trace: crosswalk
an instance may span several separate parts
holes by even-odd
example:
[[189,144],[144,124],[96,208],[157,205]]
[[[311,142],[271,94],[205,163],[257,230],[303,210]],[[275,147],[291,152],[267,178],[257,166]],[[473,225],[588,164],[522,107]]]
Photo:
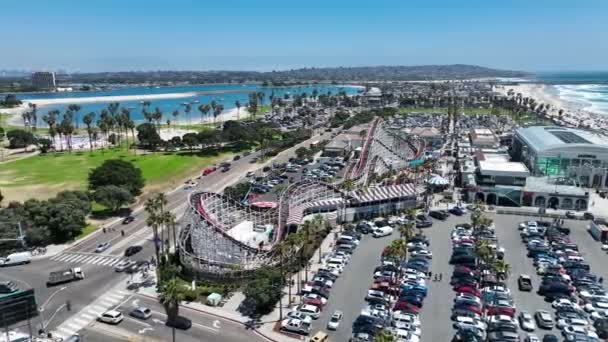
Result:
[[111,267],[117,264],[121,261],[127,259],[120,256],[111,255],[103,254],[85,253],[79,252],[64,252],[50,258],[50,260],[61,262],[80,264],[88,264]]
[[126,297],[132,295],[129,292],[120,290],[111,290],[95,301],[87,306],[77,313],[65,321],[52,331],[53,338],[63,338],[64,340],[73,335],[97,319],[101,314],[122,304]]

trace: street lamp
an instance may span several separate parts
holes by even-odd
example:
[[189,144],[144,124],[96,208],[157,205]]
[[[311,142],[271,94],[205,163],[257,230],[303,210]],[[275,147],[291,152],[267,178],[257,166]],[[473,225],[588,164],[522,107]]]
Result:
[[41,330],[42,328],[43,332],[48,324],[57,313],[65,304],[59,307],[51,317],[48,322],[45,323],[43,313],[45,309],[45,307],[54,296],[61,291],[62,291],[68,288],[65,286],[60,288],[51,294],[44,303],[40,306],[39,311],[41,319]]

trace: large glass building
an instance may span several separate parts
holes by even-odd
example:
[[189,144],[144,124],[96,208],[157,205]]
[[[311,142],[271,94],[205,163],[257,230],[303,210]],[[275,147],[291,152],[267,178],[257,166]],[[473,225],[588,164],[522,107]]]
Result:
[[580,186],[601,189],[608,189],[608,137],[596,132],[572,128],[551,126],[534,126],[516,130],[512,145],[511,154],[513,160],[524,162],[534,176],[565,177],[574,180]]

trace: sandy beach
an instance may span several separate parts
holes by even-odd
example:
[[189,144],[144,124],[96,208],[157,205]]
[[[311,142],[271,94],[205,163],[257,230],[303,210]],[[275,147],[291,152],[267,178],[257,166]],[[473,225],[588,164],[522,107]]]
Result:
[[559,118],[559,110],[563,108],[562,121],[567,124],[576,126],[580,123],[592,126],[604,120],[602,116],[585,109],[585,105],[579,103],[566,101],[548,90],[548,86],[543,84],[520,84],[516,85],[500,86],[494,88],[494,90],[506,96],[511,88],[516,94],[521,93],[523,97],[533,98],[538,104],[542,103],[551,105],[547,115],[554,118]]
[[82,97],[54,98],[56,99],[24,99],[24,104],[30,103],[35,104],[38,106],[65,104],[97,103],[102,102],[111,102],[134,101],[156,100],[161,99],[169,99],[195,97],[198,94],[194,92],[188,92],[184,93],[176,93],[154,94],[131,95],[113,96]]

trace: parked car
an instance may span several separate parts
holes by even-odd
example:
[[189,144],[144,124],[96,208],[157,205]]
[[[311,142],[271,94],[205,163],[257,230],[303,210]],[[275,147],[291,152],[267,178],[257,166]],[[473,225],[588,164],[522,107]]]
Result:
[[298,319],[290,318],[286,319],[281,322],[281,330],[283,330],[300,334],[308,334],[310,331],[310,324]]
[[547,329],[552,329],[554,325],[554,323],[551,315],[548,311],[544,310],[537,310],[534,316],[537,324],[540,328]]
[[178,316],[172,320],[167,320],[165,324],[166,326],[171,327],[182,330],[188,330],[192,325],[192,324],[191,320],[185,317],[181,316]]

